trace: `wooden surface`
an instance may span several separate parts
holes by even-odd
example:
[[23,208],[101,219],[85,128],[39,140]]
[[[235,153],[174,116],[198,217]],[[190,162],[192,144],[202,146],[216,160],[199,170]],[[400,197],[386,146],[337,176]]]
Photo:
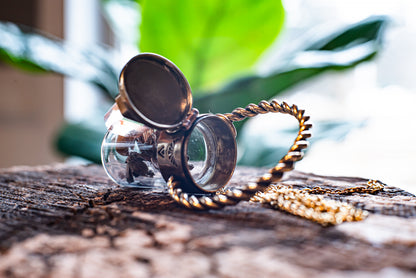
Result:
[[[38,167],[17,167],[0,170],[0,252],[0,277],[319,277],[416,277],[416,197],[400,189],[388,186],[384,192],[374,195],[331,196],[354,204],[372,212],[365,221],[325,227],[286,213],[246,202],[219,211],[197,212],[178,207],[164,191],[149,191],[120,187],[111,182],[100,166],[74,167],[61,165]],[[367,179],[338,177],[324,177],[294,171],[285,177],[284,183],[302,187],[310,187],[318,185],[323,187],[364,185]],[[239,186],[259,174],[263,170],[248,168],[239,168],[232,181],[232,185]]]

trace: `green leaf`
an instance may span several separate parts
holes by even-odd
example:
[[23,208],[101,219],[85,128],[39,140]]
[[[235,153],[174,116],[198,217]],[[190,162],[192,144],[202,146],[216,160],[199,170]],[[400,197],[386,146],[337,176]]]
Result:
[[376,41],[380,42],[380,33],[384,28],[388,18],[383,17],[375,16],[367,19],[363,21],[353,25],[337,33],[332,34],[316,42],[311,45],[306,49],[311,51],[316,50],[335,50],[345,48],[346,46],[351,47],[366,43],[367,42]]
[[110,97],[115,97],[118,93],[118,78],[119,70],[109,62],[111,55],[109,51],[101,47],[94,46],[87,50],[82,50],[67,44],[61,40],[47,36],[33,29],[21,26],[8,22],[0,22],[0,59],[22,69],[34,72],[53,72],[62,74],[89,82],[101,88]]
[[247,72],[267,47],[274,41],[282,26],[284,15],[284,11],[280,0],[261,0],[257,1],[247,0],[205,0],[201,1],[189,0],[170,1],[166,0],[144,0],[142,4],[142,17],[140,45],[140,50],[146,52],[154,52],[162,55],[173,61],[184,73],[194,90],[202,88],[212,87],[238,73]]
[[342,70],[350,68],[362,62],[372,59],[379,50],[381,46],[381,39],[387,19],[383,17],[373,17],[353,25],[346,28],[312,43],[303,50],[298,51],[283,59],[273,72],[266,76],[254,75],[232,81],[222,88],[212,93],[205,94],[194,99],[194,106],[202,112],[223,113],[232,111],[235,107],[244,107],[250,103],[257,103],[262,100],[270,99],[281,93],[285,90],[306,80],[329,70]]
[[101,163],[101,143],[104,137],[106,130],[103,121],[101,126],[92,125],[91,123],[79,123],[75,124],[69,123],[64,124],[62,128],[59,131],[55,143],[56,148],[61,152],[68,155],[77,156],[84,158],[96,163]]

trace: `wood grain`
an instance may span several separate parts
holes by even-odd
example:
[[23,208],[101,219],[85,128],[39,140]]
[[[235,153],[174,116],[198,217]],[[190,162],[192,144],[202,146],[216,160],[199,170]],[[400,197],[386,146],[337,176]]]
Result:
[[[378,195],[356,194],[349,196],[334,195],[327,197],[351,203],[372,212],[365,221],[325,227],[289,214],[246,202],[219,211],[197,212],[180,207],[161,189],[154,191],[120,187],[111,182],[99,166],[78,166],[53,165],[34,167],[17,167],[0,170],[0,277],[318,277],[412,277],[416,275],[416,196],[390,185]],[[367,179],[348,177],[328,177],[294,171],[283,178],[282,182],[299,188],[316,186],[341,188],[366,184]],[[247,168],[238,168],[230,184],[237,187],[258,176],[265,169]]]

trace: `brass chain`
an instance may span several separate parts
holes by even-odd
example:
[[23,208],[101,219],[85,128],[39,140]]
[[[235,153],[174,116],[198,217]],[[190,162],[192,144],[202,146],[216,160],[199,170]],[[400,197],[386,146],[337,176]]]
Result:
[[324,225],[335,225],[343,222],[360,221],[367,217],[368,212],[355,207],[347,203],[329,199],[325,199],[323,196],[311,195],[312,194],[336,194],[349,195],[353,193],[362,193],[374,194],[384,189],[384,184],[375,180],[370,180],[365,187],[361,186],[348,188],[340,190],[338,189],[323,189],[319,187],[301,189],[294,189],[290,186],[278,185],[272,185],[268,187],[266,191],[257,193],[250,201],[265,204],[275,209],[279,209]]
[[270,102],[262,101],[257,105],[251,103],[245,108],[237,108],[230,113],[218,115],[232,121],[240,121],[246,118],[270,112],[288,114],[293,116],[299,121],[299,132],[293,144],[285,156],[281,158],[278,164],[267,173],[261,177],[254,183],[249,183],[241,188],[232,188],[219,192],[213,196],[207,195],[199,197],[195,195],[189,194],[182,191],[180,181],[174,179],[174,177],[170,177],[168,181],[168,191],[170,195],[175,201],[184,206],[191,209],[203,210],[212,209],[219,209],[229,205],[235,205],[241,201],[245,200],[249,200],[258,192],[265,190],[271,184],[280,180],[285,172],[291,171],[294,167],[294,163],[303,158],[303,151],[308,145],[306,139],[311,137],[309,129],[313,126],[307,122],[310,117],[304,115],[304,110],[301,110],[295,105],[290,106],[284,102],[280,104],[275,100]]
[[259,105],[251,104],[244,108],[238,108],[230,113],[219,115],[232,121],[240,121],[248,117],[253,117],[257,115],[272,112],[285,113],[293,116],[299,121],[299,132],[292,146],[287,153],[274,168],[270,169],[268,173],[259,178],[256,183],[250,183],[238,189],[234,188],[220,190],[213,196],[208,195],[200,197],[183,192],[180,186],[180,182],[171,177],[168,181],[168,192],[175,201],[188,208],[201,210],[214,209],[220,209],[225,206],[234,205],[244,200],[265,204],[273,208],[283,210],[295,215],[314,221],[323,225],[335,225],[347,221],[359,221],[367,218],[368,212],[355,207],[347,203],[334,200],[326,199],[322,196],[312,195],[310,194],[341,194],[346,195],[354,193],[363,193],[374,194],[384,189],[384,185],[380,181],[370,180],[365,187],[360,186],[343,189],[324,189],[320,187],[307,188],[301,190],[281,185],[271,184],[280,180],[285,172],[291,171],[294,167],[294,162],[301,160],[303,156],[303,151],[308,145],[307,139],[311,137],[309,130],[313,125],[306,123],[310,117],[304,115],[304,110],[299,110],[296,105],[290,106],[284,102],[280,105],[275,99],[271,102],[261,101]]

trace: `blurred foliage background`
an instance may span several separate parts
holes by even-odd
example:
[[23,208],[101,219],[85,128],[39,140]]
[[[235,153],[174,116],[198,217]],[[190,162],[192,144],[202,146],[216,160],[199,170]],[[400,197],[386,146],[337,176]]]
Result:
[[[296,104],[310,115],[314,124],[312,142],[305,158],[295,166],[298,170],[325,175],[358,176],[377,179],[416,193],[416,173],[408,170],[416,165],[416,147],[411,140],[416,134],[410,123],[416,101],[416,80],[413,75],[416,58],[416,2],[412,0],[289,0],[233,1],[205,0],[197,1],[183,0],[171,1],[153,0],[15,0],[0,2],[0,143],[1,167],[22,164],[36,165],[60,160],[69,163],[100,163],[100,146],[105,130],[102,116],[112,104],[118,92],[117,81],[120,70],[131,57],[145,51],[155,52],[167,57],[180,67],[191,83],[195,105],[201,112],[226,113],[237,107],[273,98]],[[274,164],[292,143],[296,130],[296,121],[283,115],[267,114],[249,120],[238,126],[238,164],[262,166]],[[52,150],[61,154],[58,158]]]
[[[173,61],[184,73],[191,85],[194,98],[194,106],[202,112],[222,113],[230,111],[237,107],[277,97],[292,87],[327,71],[336,71],[348,69],[373,58],[381,48],[383,32],[387,21],[385,17],[375,16],[329,31],[322,32],[310,26],[314,36],[299,37],[296,44],[278,46],[285,49],[284,54],[265,71],[261,72],[256,68],[277,47],[271,48],[279,39],[279,35],[284,28],[285,11],[281,1],[271,0],[254,1],[248,0],[231,1],[209,0],[200,1],[182,0],[175,1],[157,0],[102,0],[99,7],[117,39],[139,52],[152,52],[160,54]],[[105,45],[90,45],[85,48],[76,47],[66,41],[52,37],[42,31],[9,22],[0,22],[0,59],[25,71],[40,73],[54,72],[90,83],[97,87],[105,98],[95,115],[81,122],[64,122],[55,141],[56,148],[65,155],[77,156],[99,163],[101,141],[105,132],[102,116],[112,103],[114,97],[118,94],[117,83],[119,73],[126,60],[120,59],[119,50]],[[275,134],[271,132],[265,137],[272,138],[273,144],[252,144],[260,139],[252,132],[244,132],[244,123],[239,126],[240,164],[262,166],[274,164],[285,152],[296,132],[296,126],[280,130]],[[338,140],[346,136],[351,129],[361,126],[363,122],[353,122],[346,120],[334,120],[315,123],[318,131],[314,139],[331,138]]]

